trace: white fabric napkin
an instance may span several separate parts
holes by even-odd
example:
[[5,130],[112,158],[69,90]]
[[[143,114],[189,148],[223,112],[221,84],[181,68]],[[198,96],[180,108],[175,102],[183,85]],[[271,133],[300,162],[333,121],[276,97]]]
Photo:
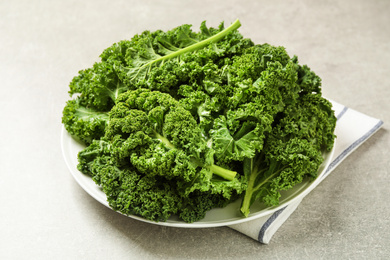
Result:
[[[340,104],[332,100],[333,108],[337,117],[337,122],[335,132],[337,136],[336,144],[334,154],[330,164],[326,172],[322,177],[320,181],[317,185],[324,179],[351,153],[378,130],[383,125],[383,121],[369,116]],[[268,244],[275,233],[278,229],[296,209],[302,200],[299,200],[292,203],[267,216],[247,222],[238,224],[228,226],[264,244]]]

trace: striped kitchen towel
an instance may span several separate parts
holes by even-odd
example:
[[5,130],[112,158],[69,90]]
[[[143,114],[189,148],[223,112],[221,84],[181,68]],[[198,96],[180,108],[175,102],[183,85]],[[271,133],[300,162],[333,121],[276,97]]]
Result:
[[[327,177],[344,159],[379,129],[384,123],[379,119],[374,118],[342,105],[336,102],[332,101],[334,110],[337,117],[337,122],[335,132],[337,139],[334,154],[330,164],[325,174],[321,176],[321,181]],[[275,233],[278,229],[296,209],[302,200],[302,198],[282,208],[270,215],[247,222],[228,226],[264,244],[268,244]]]

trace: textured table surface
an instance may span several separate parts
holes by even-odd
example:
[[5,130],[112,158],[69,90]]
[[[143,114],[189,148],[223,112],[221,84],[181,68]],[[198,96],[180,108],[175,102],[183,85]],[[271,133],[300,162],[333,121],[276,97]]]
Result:
[[[390,213],[389,136],[387,124],[390,120],[390,0],[303,1],[231,1],[150,1],[91,1],[29,1],[0,1],[0,139],[0,259],[242,259],[390,259]],[[144,30],[170,29],[184,23],[191,24],[197,29],[204,19],[209,26],[217,26],[222,21],[229,24],[239,17],[241,24],[240,33],[256,42],[285,46],[288,52],[299,57],[300,63],[309,65],[323,80],[323,91],[326,96],[353,109],[381,119],[385,122],[384,127],[344,161],[331,175],[306,197],[296,211],[277,232],[269,245],[263,245],[227,227],[204,229],[184,229],[163,227],[139,222],[116,213],[91,198],[72,178],[62,157],[60,142],[62,108],[68,98],[68,84],[78,71],[91,66],[103,49],[120,40],[127,39]]]

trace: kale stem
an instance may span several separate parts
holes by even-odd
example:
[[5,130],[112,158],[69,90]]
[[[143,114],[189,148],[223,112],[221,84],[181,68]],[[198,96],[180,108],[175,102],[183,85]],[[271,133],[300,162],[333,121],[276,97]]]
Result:
[[174,149],[175,147],[167,138],[161,135],[155,131],[154,130],[155,137],[163,143],[170,149]]
[[219,166],[212,164],[214,165],[209,166],[209,168],[212,173],[217,175],[225,179],[230,181],[234,179],[234,178],[237,173],[237,172],[229,170]]
[[250,175],[248,182],[247,188],[245,192],[244,197],[242,201],[240,210],[242,214],[247,218],[250,212],[250,207],[252,203],[252,197],[254,189],[254,185],[257,178],[260,173],[261,172],[257,170],[257,168],[256,166],[254,170],[252,167],[252,172]]
[[[233,180],[237,172],[229,170],[219,166],[213,164],[213,165],[207,167],[212,173],[217,175],[229,181]],[[154,131],[155,137],[163,143],[165,144],[168,149],[177,149],[167,138]],[[194,162],[199,166],[204,167],[204,165],[199,162],[195,160]]]
[[253,193],[253,185],[249,185],[248,183],[247,189],[246,189],[244,197],[242,201],[240,210],[242,214],[247,218],[250,212],[251,201],[251,197]]
[[[269,169],[264,169],[260,170],[259,171],[257,167],[255,167],[250,175],[248,182],[248,184],[241,206],[240,210],[242,214],[246,217],[249,215],[252,202],[253,193],[256,192],[271,179],[281,172],[284,168],[283,167],[277,170],[273,169],[275,168]],[[261,174],[263,174],[268,177],[264,178],[261,182],[254,186],[257,179]],[[266,173],[270,171],[271,170],[272,171],[269,175]]]
[[213,42],[216,42],[220,40],[232,31],[233,31],[240,27],[241,25],[240,21],[238,19],[228,27],[220,32],[216,34],[211,37],[199,42],[169,54],[161,57],[145,64],[138,70],[140,70],[148,66],[150,66],[154,63],[174,58],[188,52],[191,52],[204,47]]

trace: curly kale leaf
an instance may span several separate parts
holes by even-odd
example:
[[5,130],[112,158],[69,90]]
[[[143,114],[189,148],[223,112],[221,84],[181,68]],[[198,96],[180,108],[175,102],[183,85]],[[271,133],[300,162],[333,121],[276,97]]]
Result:
[[[134,36],[131,40],[124,40],[114,44],[103,51],[100,56],[101,60],[89,68],[79,71],[79,74],[72,79],[69,92],[71,96],[76,95],[77,105],[91,111],[96,111],[97,115],[110,111],[117,101],[118,96],[125,91],[140,88],[146,88],[176,95],[176,91],[179,85],[192,80],[199,81],[203,75],[196,73],[190,77],[188,72],[198,63],[194,61],[194,56],[200,62],[206,61],[212,58],[220,58],[225,53],[233,53],[251,43],[242,44],[242,36],[235,30],[241,25],[238,20],[225,29],[222,23],[218,29],[206,27],[205,21],[202,23],[200,32],[193,32],[190,25],[183,25],[166,32],[159,30],[153,32],[145,31],[139,35]],[[79,113],[71,113],[76,110],[72,108],[73,104],[68,103],[64,109],[64,116],[63,121],[65,128],[81,140],[89,144],[93,138],[101,138],[102,126],[98,128],[87,124],[82,126],[83,118],[78,118]],[[82,137],[82,131],[73,131],[77,128],[88,129],[88,138]],[[78,125],[72,124],[78,121]]]
[[[181,150],[187,156],[194,167],[206,167],[210,170],[219,175],[230,180],[234,178],[235,173],[227,170],[225,172],[214,166],[213,159],[213,150],[208,146],[207,139],[205,139],[197,123],[189,112],[182,107],[178,101],[173,98],[168,94],[155,91],[151,91],[143,89],[133,91],[129,91],[121,95],[118,101],[118,105],[113,108],[110,113],[110,121],[115,123],[109,125],[105,138],[112,138],[118,135],[123,136],[127,139],[138,140],[130,136],[134,133],[134,129],[126,130],[132,127],[138,121],[138,117],[143,117],[138,125],[137,133],[141,131],[150,138],[143,138],[150,141],[147,145],[143,144],[139,150],[133,148],[132,162],[136,165],[140,164],[145,168],[147,164],[137,162],[138,159],[144,162],[148,156],[153,161],[160,157],[166,159],[170,157],[164,157],[166,152],[179,155]],[[154,163],[150,167],[150,172],[157,165]],[[134,117],[135,112],[140,115]],[[124,126],[118,128],[116,124]]]
[[109,119],[108,112],[104,111],[100,111],[96,109],[87,107],[83,105],[82,98],[78,98],[76,99],[67,101],[66,105],[63,110],[62,123],[65,125],[67,132],[82,142],[86,144],[90,144],[94,139],[100,139],[105,133],[105,129],[108,123]]
[[149,73],[154,67],[162,65],[166,61],[176,59],[179,61],[181,56],[186,53],[194,52],[222,39],[232,31],[236,30],[242,24],[237,20],[225,29],[214,32],[206,27],[204,22],[201,27],[201,32],[198,34],[193,33],[188,25],[183,25],[166,33],[160,31],[157,36],[156,33],[145,32],[138,40],[140,44],[129,49],[126,59],[128,66],[120,68],[123,72],[128,83],[136,83],[145,80]]
[[307,177],[315,178],[319,167],[323,161],[322,152],[327,150],[329,151],[333,146],[335,136],[334,131],[336,120],[331,103],[316,93],[310,93],[301,92],[300,96],[295,103],[289,105],[278,115],[272,130],[268,135],[263,149],[252,158],[246,158],[244,161],[244,171],[248,184],[240,209],[244,216],[248,216],[250,212],[250,207],[254,202],[258,200],[269,206],[274,206],[279,204],[280,191],[290,189]]
[[[267,133],[272,130],[272,125],[277,114],[283,110],[287,104],[294,102],[298,95],[298,90],[296,64],[291,60],[282,60],[283,64],[278,61],[268,61],[266,65],[262,64],[265,55],[260,51],[261,47],[256,46],[257,51],[253,51],[237,58],[233,63],[231,68],[229,67],[231,83],[236,85],[233,92],[228,101],[226,112],[214,120],[214,124],[210,132],[217,158],[225,161],[230,160],[241,161],[245,158],[253,158],[256,153],[262,150]],[[252,72],[248,66],[255,67]],[[267,47],[268,52],[273,48]]]
[[159,178],[158,177],[139,174],[135,169],[130,166],[125,167],[113,159],[113,144],[102,139],[103,140],[94,140],[92,144],[79,153],[79,170],[87,174],[91,175],[93,180],[100,186],[107,197],[107,201],[112,208],[124,214],[129,215],[134,214],[153,221],[165,221],[173,214],[177,214],[183,199],[171,186],[168,180]]
[[191,113],[183,108],[180,103],[168,94],[144,89],[139,89],[121,94],[117,99],[117,103],[109,113],[109,120],[104,137],[99,140],[95,140],[86,148],[79,153],[79,170],[92,176],[93,180],[102,187],[112,207],[123,213],[140,215],[148,219],[157,221],[166,220],[171,214],[177,214],[185,221],[192,222],[203,218],[207,211],[215,207],[225,205],[238,197],[244,190],[245,186],[233,170],[214,164],[213,153]]
[[116,71],[115,71],[110,63],[101,61],[94,64],[93,67],[80,71],[78,75],[71,80],[69,94],[72,95],[79,94],[82,99],[82,105],[94,108],[101,111],[109,111],[115,103],[117,97],[129,88],[119,79]]

